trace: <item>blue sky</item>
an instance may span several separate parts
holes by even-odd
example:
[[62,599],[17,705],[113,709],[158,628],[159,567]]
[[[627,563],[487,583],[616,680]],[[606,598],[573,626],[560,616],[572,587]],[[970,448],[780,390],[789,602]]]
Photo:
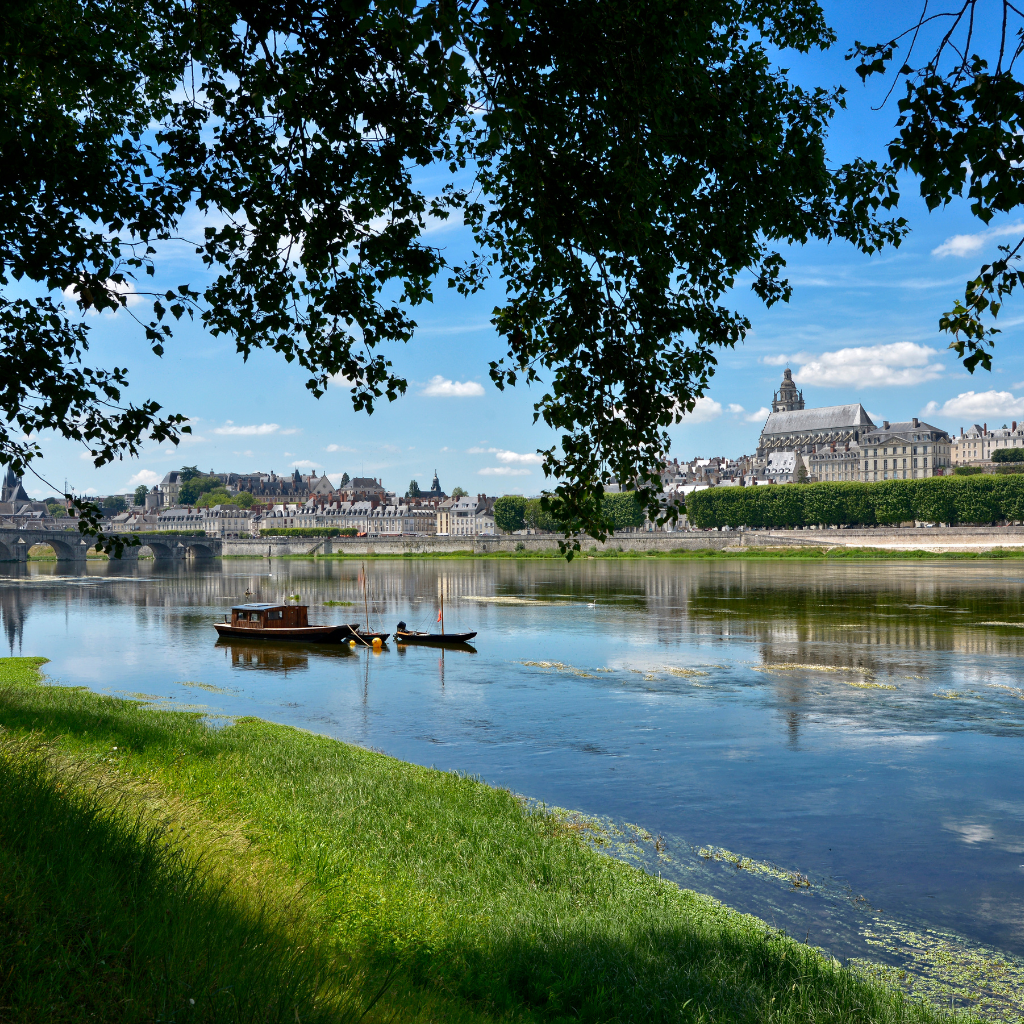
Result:
[[[82,448],[55,437],[40,438],[46,456],[38,471],[60,488],[66,479],[78,492],[107,494],[150,483],[185,463],[219,471],[323,472],[377,477],[402,494],[413,477],[426,487],[435,469],[446,491],[459,484],[471,492],[537,494],[545,483],[534,451],[553,442],[545,427],[532,424],[532,406],[540,392],[522,387],[499,393],[487,378],[487,362],[503,353],[488,319],[497,291],[463,299],[439,286],[435,302],[414,312],[420,326],[415,341],[388,354],[411,384],[405,398],[380,405],[371,417],[352,411],[346,388],[333,386],[319,402],[305,390],[303,373],[276,356],[258,353],[243,364],[230,339],[210,337],[195,326],[180,323],[163,359],[151,356],[135,323],[123,312],[90,317],[93,365],[129,367],[133,400],[153,399],[192,418],[194,435],[179,446],[148,446],[139,459],[95,469]],[[912,179],[906,178],[900,211],[913,229],[901,248],[866,258],[844,243],[789,248],[784,254],[795,290],[791,302],[766,311],[743,281],[729,300],[750,318],[753,327],[742,347],[723,351],[709,394],[683,423],[671,429],[673,457],[750,454],[784,366],[791,366],[809,406],[861,402],[875,418],[897,421],[919,416],[952,432],[977,421],[997,425],[1024,417],[1024,357],[1019,344],[1024,324],[1024,300],[1011,300],[1003,310],[993,372],[965,373],[936,327],[940,316],[963,292],[964,282],[1024,225],[1024,216],[998,218],[986,227],[960,202],[929,215]],[[880,84],[863,87],[843,55],[854,39],[881,40],[909,25],[918,8],[907,4],[826,4],[827,17],[841,38],[830,52],[805,58],[787,55],[783,63],[802,84],[847,85],[849,110],[839,112],[830,132],[830,159],[837,164],[855,155],[882,158],[896,115],[894,103],[874,111],[885,90]],[[436,230],[432,238],[455,258],[467,242],[461,226]],[[198,279],[171,255],[160,271],[168,283]],[[37,498],[51,491],[30,476],[25,487]]]

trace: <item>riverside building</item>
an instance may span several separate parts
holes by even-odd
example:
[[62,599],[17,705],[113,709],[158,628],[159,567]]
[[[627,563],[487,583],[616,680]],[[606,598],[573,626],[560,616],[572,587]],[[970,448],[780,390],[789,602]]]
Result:
[[893,479],[918,479],[945,474],[951,465],[951,440],[945,431],[914,418],[908,422],[891,424],[884,420],[881,428],[864,435],[862,442],[862,481],[873,481]]
[[[797,389],[790,370],[786,369],[779,389],[773,396],[772,410],[762,431],[757,450],[757,475],[764,479],[784,481],[801,479],[800,464],[805,466],[808,481],[865,482],[894,479],[918,479],[947,473],[953,463],[952,441],[945,431],[916,419],[899,423],[885,422],[878,428],[860,403],[806,409],[802,392]],[[790,473],[780,473],[776,467],[789,467],[792,462]],[[1024,446],[1023,430],[1019,436]]]
[[975,424],[966,432],[960,427],[960,435],[953,437],[951,447],[951,460],[953,465],[969,465],[990,462],[994,451],[1003,448],[1017,448],[1024,447],[1024,423],[1019,424],[1014,420],[1009,427],[1005,423],[1001,428],[990,431],[986,424]]

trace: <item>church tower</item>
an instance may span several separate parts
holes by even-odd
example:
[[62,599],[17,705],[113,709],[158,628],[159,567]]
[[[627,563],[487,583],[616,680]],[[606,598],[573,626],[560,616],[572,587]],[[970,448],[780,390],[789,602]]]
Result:
[[792,377],[791,369],[787,368],[784,372],[782,382],[778,391],[773,394],[772,412],[786,412],[798,410],[803,410],[805,406],[802,391],[798,391]]
[[22,478],[16,475],[12,469],[8,468],[1,487],[0,488],[0,502],[30,501],[29,497],[22,486]]

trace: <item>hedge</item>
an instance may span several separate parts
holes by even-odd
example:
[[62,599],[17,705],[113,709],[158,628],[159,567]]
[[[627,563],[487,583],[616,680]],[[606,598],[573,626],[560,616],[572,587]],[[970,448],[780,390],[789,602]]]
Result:
[[686,497],[686,512],[691,523],[699,528],[741,526],[779,528],[812,525],[894,525],[911,520],[966,524],[1024,520],[1024,476],[987,474],[978,476],[937,477],[920,480],[898,480],[875,483],[835,483],[768,485],[741,487],[715,487],[693,492]]

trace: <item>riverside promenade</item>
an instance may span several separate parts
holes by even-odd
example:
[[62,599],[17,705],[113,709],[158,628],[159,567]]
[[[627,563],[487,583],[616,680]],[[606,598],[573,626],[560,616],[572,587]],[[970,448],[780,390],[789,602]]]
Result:
[[[619,534],[602,543],[586,538],[582,542],[583,553],[665,553],[690,550],[747,551],[760,548],[845,548],[980,554],[997,549],[1024,549],[1024,526],[974,527],[824,529],[693,531]],[[558,552],[557,535],[493,537],[317,538],[277,537],[226,539],[171,533],[140,537],[140,547],[126,547],[121,560],[131,561],[147,554],[163,561],[218,557],[246,558],[391,556],[465,554],[481,555]],[[26,562],[32,545],[50,545],[59,561],[85,562],[91,546],[75,532],[0,528],[0,562]]]
[[[1020,548],[1024,555],[1024,527],[992,527],[824,529],[705,531],[684,531],[673,533],[628,533],[612,536],[605,544],[586,538],[581,543],[583,553],[668,552],[683,550],[748,550],[754,548],[841,547],[944,552],[982,552],[998,548]],[[222,556],[255,558],[377,555],[381,556],[518,553],[558,551],[558,536],[552,535],[496,537],[319,538],[267,537],[256,539],[226,539],[221,542]]]

